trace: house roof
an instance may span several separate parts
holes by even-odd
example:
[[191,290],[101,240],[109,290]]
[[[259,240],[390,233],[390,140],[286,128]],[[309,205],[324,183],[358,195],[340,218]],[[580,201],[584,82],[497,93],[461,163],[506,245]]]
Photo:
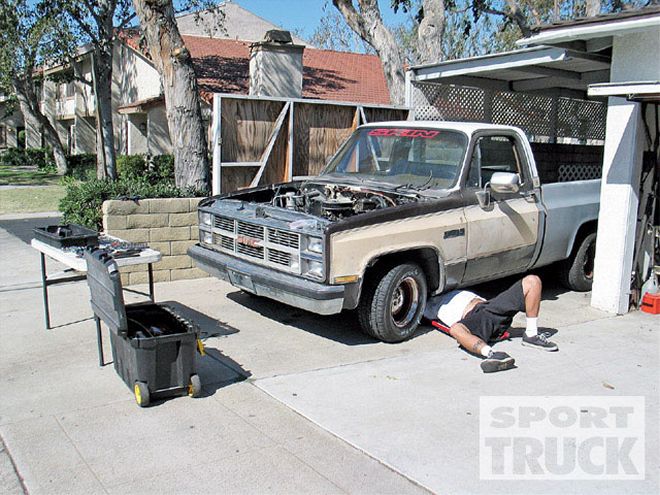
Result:
[[[303,83],[302,94],[304,98],[352,102],[366,104],[390,104],[389,92],[380,60],[376,55],[361,54],[318,49],[307,47],[303,53]],[[202,98],[207,102],[211,101],[213,93],[234,93],[247,94],[249,90],[249,62],[251,42],[236,40],[183,35],[182,37],[192,57]],[[137,36],[130,32],[122,37],[128,45],[139,51]]]
[[[268,30],[278,30],[282,28],[260,17],[231,1],[220,3],[221,10],[219,15],[210,10],[206,10],[179,15],[176,18],[179,30],[182,35],[208,36],[215,38],[224,38],[248,41],[260,41]],[[292,35],[295,44],[310,46],[305,40]]]
[[656,29],[660,27],[660,5],[652,5],[639,9],[563,21],[540,26],[532,36],[517,41],[516,45],[531,45],[548,43],[552,44],[569,42],[579,40],[588,40],[596,38],[604,38],[623,34],[627,32],[644,30],[652,28]]

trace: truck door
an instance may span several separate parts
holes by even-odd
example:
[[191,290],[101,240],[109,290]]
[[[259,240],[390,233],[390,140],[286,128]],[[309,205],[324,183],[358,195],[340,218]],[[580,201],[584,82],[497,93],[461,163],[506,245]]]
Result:
[[[463,283],[485,280],[508,273],[522,272],[531,264],[538,238],[539,210],[532,180],[523,150],[514,133],[499,132],[479,134],[474,143],[467,172],[464,179],[465,211],[467,226],[467,262]],[[507,172],[519,174],[520,190],[515,193],[499,194],[490,192],[490,206],[482,209],[477,200],[476,192],[481,191],[495,172]]]

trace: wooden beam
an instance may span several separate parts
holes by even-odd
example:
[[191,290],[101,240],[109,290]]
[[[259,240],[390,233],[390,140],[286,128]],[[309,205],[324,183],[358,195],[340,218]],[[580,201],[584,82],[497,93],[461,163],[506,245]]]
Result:
[[217,195],[222,193],[222,181],[221,162],[222,150],[221,115],[222,98],[218,95],[214,95],[213,102],[212,129],[212,194]]
[[262,162],[222,162],[221,166],[224,168],[245,167],[260,167],[262,166]]
[[367,124],[368,122],[364,111],[364,107],[362,106],[360,106],[358,107],[362,121],[362,124]]
[[294,124],[294,110],[295,106],[294,102],[290,102],[288,128],[287,144],[286,153],[285,176],[285,181],[290,183],[293,179],[293,168]]
[[250,187],[254,187],[258,186],[268,163],[268,158],[269,158],[276,141],[283,126],[284,121],[289,111],[289,109],[292,103],[288,100],[280,113],[276,121],[272,132],[271,133],[267,146],[260,158],[261,165],[255,176],[250,184]]
[[573,71],[562,69],[539,66],[526,66],[513,69],[521,72],[546,76],[562,78],[564,79],[579,80],[581,79],[581,74]]

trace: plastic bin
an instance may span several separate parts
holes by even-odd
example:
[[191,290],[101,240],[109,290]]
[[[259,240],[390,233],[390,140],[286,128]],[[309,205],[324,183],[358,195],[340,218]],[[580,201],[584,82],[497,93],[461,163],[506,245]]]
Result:
[[98,246],[99,242],[98,236],[98,232],[76,224],[63,224],[59,225],[52,225],[45,227],[34,228],[35,238],[43,242],[56,248],[63,248],[77,246]]
[[195,371],[195,354],[198,347],[198,336],[192,325],[165,306],[150,302],[125,305],[120,277],[115,260],[102,250],[95,249],[85,252],[87,264],[87,278],[91,294],[91,304],[98,326],[101,319],[109,328],[114,367],[117,373],[134,393],[136,402],[144,408],[154,399],[182,395],[198,396],[201,392],[201,383]]

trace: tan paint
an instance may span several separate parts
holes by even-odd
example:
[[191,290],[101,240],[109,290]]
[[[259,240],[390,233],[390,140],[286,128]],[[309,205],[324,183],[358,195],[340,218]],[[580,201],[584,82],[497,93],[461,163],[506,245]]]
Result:
[[466,227],[462,208],[363,227],[333,234],[331,238],[330,281],[337,277],[358,274],[363,274],[370,261],[383,255],[389,253],[429,247],[436,250],[442,262],[449,264],[464,260],[466,251],[466,236],[461,236],[448,239],[443,238],[446,231]]
[[523,197],[500,202],[494,201],[492,210],[484,210],[477,205],[467,206],[464,211],[467,222],[467,260],[478,258],[533,245],[537,242],[539,210],[536,204],[532,201],[526,201]]

